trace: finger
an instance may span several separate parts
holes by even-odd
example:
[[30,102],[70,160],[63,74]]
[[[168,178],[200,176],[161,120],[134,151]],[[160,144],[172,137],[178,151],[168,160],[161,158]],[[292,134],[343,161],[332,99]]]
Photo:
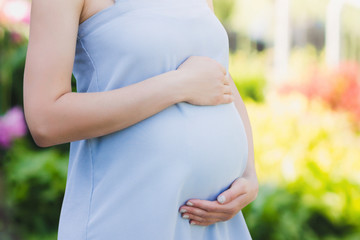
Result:
[[184,214],[186,214],[184,213],[198,216],[202,218],[212,218],[211,212],[206,211],[202,209],[195,207],[183,206],[180,210],[179,212]]
[[232,94],[231,87],[230,85],[224,85],[223,88],[223,93],[226,94],[230,94],[231,95]]
[[189,213],[186,213],[182,214],[182,216],[183,219],[194,220],[197,222],[206,223],[214,223],[222,220],[218,219],[203,218],[195,215],[193,215]]
[[181,215],[183,219],[196,220],[194,221],[200,222],[204,222],[206,221],[202,218],[198,216],[190,214],[191,213],[184,213]]
[[248,182],[246,179],[242,178],[237,178],[231,185],[229,189],[220,194],[217,198],[217,201],[221,204],[226,204],[230,202],[234,199],[247,192],[247,186]]
[[190,220],[189,223],[192,225],[207,226],[211,225],[212,224],[217,223],[215,222],[198,222],[194,220]]
[[208,212],[215,212],[219,213],[223,212],[224,206],[220,204],[216,201],[212,201],[196,199],[191,199],[185,204],[188,206],[201,209]]
[[[225,221],[231,219],[240,209],[237,201],[233,201],[227,204],[220,204],[216,202],[218,201],[210,201],[204,200],[192,199],[187,202],[188,205],[190,202],[193,206],[190,208],[199,208],[204,211],[208,212],[209,219],[218,219],[222,221]],[[185,208],[185,206],[182,206],[181,209]],[[189,209],[188,209],[184,212],[189,211]],[[187,209],[189,206],[186,206]]]
[[228,218],[228,216],[229,214],[221,212],[209,212],[199,208],[194,207],[182,206],[179,212],[185,214],[193,215],[201,218],[209,220],[210,219],[215,219],[218,221],[223,221]]
[[224,94],[223,97],[223,103],[230,103],[234,101],[234,96],[231,94]]
[[230,79],[229,75],[225,75],[227,76],[224,76],[223,80],[223,84],[226,85],[230,85]]

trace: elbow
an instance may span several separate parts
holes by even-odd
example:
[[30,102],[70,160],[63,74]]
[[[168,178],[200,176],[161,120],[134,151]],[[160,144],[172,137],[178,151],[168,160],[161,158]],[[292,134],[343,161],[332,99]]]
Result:
[[49,140],[48,135],[47,136],[46,132],[42,132],[41,130],[36,130],[32,135],[34,141],[38,147],[42,147],[43,148],[52,146],[52,145]]
[[29,127],[30,132],[33,139],[36,145],[43,148],[48,147],[55,145],[52,140],[51,137],[50,129],[45,125],[45,127],[43,126],[35,126]]
[[42,148],[49,147],[59,144],[59,135],[61,134],[61,130],[58,129],[59,122],[59,118],[58,109],[56,109],[52,101],[49,101],[49,99],[42,99],[32,96],[32,98],[28,97],[24,93],[24,109],[25,119],[30,133],[34,142],[37,146]]
[[48,118],[44,117],[47,115],[43,114],[29,114],[27,117],[25,113],[25,116],[29,130],[30,133],[36,145],[43,148],[52,146],[57,144],[53,141],[55,140],[52,125]]

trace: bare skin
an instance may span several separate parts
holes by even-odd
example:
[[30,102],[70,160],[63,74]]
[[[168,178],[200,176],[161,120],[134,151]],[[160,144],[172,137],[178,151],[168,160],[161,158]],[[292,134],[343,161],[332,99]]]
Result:
[[[174,104],[184,101],[196,105],[214,105],[234,102],[244,122],[249,142],[249,159],[245,174],[239,181],[235,181],[230,189],[223,193],[226,197],[226,201],[222,204],[214,202],[196,199],[191,199],[193,207],[183,206],[188,212],[191,222],[200,225],[209,225],[218,221],[229,219],[257,196],[257,181],[254,164],[253,150],[251,129],[245,106],[230,76],[226,74],[226,69],[212,58],[195,56],[190,57],[176,70],[167,72],[126,87],[105,92],[85,93],[71,93],[71,77],[74,59],[78,25],[97,12],[111,6],[114,2],[110,0],[105,1],[89,0],[32,0],[29,42],[25,66],[24,81],[24,107],[26,120],[31,133],[36,143],[41,147],[45,147],[78,140],[102,136],[123,129],[155,114]],[[210,8],[213,9],[211,0],[208,0]]]

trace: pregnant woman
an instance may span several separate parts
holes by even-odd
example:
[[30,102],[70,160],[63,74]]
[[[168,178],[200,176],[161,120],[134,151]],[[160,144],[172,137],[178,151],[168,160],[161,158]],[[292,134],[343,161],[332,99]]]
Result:
[[[244,104],[228,71],[228,38],[225,30],[214,14],[211,0],[83,0],[32,0],[30,35],[24,77],[24,102],[26,119],[33,138],[38,145],[44,147],[71,142],[66,189],[60,217],[58,240],[227,240],[252,239],[240,210],[256,198],[258,186],[254,163],[251,128]],[[77,92],[71,92],[71,76],[72,72],[77,80]]]

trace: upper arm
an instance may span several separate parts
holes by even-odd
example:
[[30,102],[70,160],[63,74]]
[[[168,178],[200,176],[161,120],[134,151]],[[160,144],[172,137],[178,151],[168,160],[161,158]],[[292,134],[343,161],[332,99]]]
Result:
[[214,0],[206,0],[211,10],[214,12],[213,1]]
[[82,8],[83,0],[32,0],[29,39],[25,64],[24,81],[24,104],[25,114],[29,128],[36,122],[32,119],[44,109],[47,109],[50,102],[54,102],[60,95],[71,91],[71,78],[75,52],[76,42],[79,20]]

